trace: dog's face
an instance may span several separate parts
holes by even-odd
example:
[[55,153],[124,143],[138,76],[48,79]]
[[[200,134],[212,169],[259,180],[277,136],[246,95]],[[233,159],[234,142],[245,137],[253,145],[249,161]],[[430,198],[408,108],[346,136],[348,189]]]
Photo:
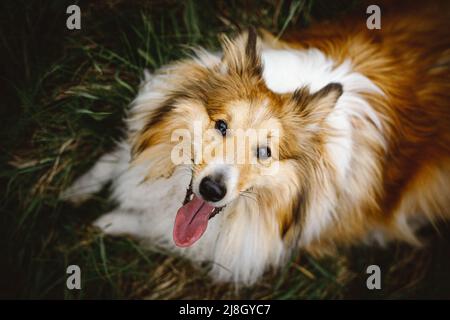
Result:
[[[256,83],[244,95],[240,91],[239,84],[236,83],[235,91],[225,86],[218,86],[209,90],[208,102],[207,106],[202,108],[204,121],[198,122],[204,134],[200,145],[196,144],[195,152],[197,156],[193,164],[193,178],[192,182],[193,192],[216,207],[224,207],[244,193],[250,193],[259,186],[269,184],[269,176],[273,175],[278,168],[279,160],[279,138],[282,128],[280,120],[276,113],[281,101],[275,96]],[[236,81],[227,75],[219,82],[224,84]]]
[[[309,179],[313,179],[314,161],[319,155],[325,138],[322,127],[324,119],[342,93],[342,87],[338,84],[330,84],[318,92],[310,94],[308,88],[300,88],[292,94],[277,94],[268,89],[263,80],[263,69],[255,32],[249,32],[232,41],[224,39],[224,52],[222,60],[208,67],[192,64],[186,66],[186,78],[179,83],[164,103],[153,113],[144,129],[137,135],[134,146],[134,160],[152,158],[154,162],[152,177],[155,173],[165,171],[163,167],[178,165],[173,160],[174,154],[179,154],[179,137],[183,136],[184,161],[192,171],[192,179],[183,205],[179,210],[175,223],[174,238],[178,246],[191,246],[205,231],[209,219],[236,201],[252,201],[262,207],[269,220],[276,221],[276,229],[285,234],[299,218],[299,204]],[[188,137],[181,135],[173,135],[179,131],[186,132]]]

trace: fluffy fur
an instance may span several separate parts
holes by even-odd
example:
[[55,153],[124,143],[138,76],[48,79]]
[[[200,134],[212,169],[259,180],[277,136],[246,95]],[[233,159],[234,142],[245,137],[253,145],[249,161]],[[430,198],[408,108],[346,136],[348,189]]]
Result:
[[[425,221],[432,222],[449,217],[450,195],[448,187],[450,180],[450,36],[449,19],[440,15],[450,11],[437,7],[417,8],[410,4],[400,10],[391,7],[382,13],[382,30],[366,30],[364,13],[335,24],[323,23],[298,33],[292,32],[281,42],[262,30],[262,37],[255,38],[250,31],[232,40],[224,38],[222,54],[199,50],[194,57],[166,66],[154,74],[147,73],[127,118],[128,136],[113,152],[102,157],[91,170],[76,181],[64,194],[65,198],[79,201],[99,190],[104,183],[112,181],[111,199],[118,203],[117,208],[99,218],[94,224],[110,235],[130,234],[157,246],[179,253],[195,262],[211,261],[211,276],[216,280],[252,284],[269,266],[278,267],[293,251],[301,248],[315,254],[331,253],[339,246],[375,241],[383,243],[394,239],[419,244],[415,231]],[[271,148],[279,151],[267,163],[226,165],[218,157],[209,163],[195,163],[175,166],[169,159],[175,143],[171,139],[172,132],[177,129],[193,130],[193,121],[201,121],[203,129],[214,128],[214,122],[225,117],[231,128],[266,128],[280,130],[279,141],[271,141]],[[217,206],[226,205],[221,213],[212,218],[204,235],[190,248],[176,248],[172,238],[175,216],[185,197],[187,188],[192,179],[194,193],[199,194],[199,182],[205,175],[221,170],[225,172],[228,193]],[[275,164],[279,166],[275,174],[262,174],[262,170]],[[202,146],[193,145],[194,154],[201,152]]]

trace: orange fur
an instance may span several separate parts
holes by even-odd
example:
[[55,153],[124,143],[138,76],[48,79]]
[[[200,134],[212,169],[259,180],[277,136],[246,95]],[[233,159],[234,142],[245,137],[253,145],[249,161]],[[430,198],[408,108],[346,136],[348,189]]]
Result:
[[[301,32],[292,32],[277,46],[287,46],[299,48],[319,48],[338,63],[349,58],[353,61],[354,70],[365,75],[375,83],[387,96],[383,97],[376,95],[366,95],[366,98],[382,117],[385,135],[388,141],[388,153],[379,152],[381,181],[377,193],[367,196],[376,200],[368,202],[363,214],[353,214],[347,226],[343,225],[330,231],[327,242],[353,242],[361,237],[372,225],[380,225],[395,237],[417,243],[417,239],[409,232],[400,230],[395,222],[403,202],[409,202],[408,214],[425,213],[431,221],[450,217],[450,198],[448,189],[450,165],[450,43],[449,6],[448,2],[436,2],[424,5],[413,1],[403,2],[398,1],[381,5],[382,19],[382,30],[367,30],[362,12],[364,8],[336,23],[323,23]],[[433,173],[438,171],[445,183],[440,182],[442,189],[437,189]],[[444,195],[427,194],[428,199],[424,200],[422,194],[427,193],[430,188]],[[322,243],[316,245],[314,249],[320,252]]]

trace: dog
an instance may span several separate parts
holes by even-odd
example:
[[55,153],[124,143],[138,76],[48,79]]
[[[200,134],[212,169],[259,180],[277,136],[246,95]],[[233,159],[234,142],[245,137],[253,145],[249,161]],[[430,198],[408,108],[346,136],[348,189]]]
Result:
[[[209,262],[209,274],[215,280],[249,285],[258,280],[267,269],[281,266],[295,251],[302,250],[315,255],[334,254],[339,247],[375,243],[383,244],[396,240],[421,245],[417,231],[422,225],[448,219],[450,215],[450,82],[450,20],[438,12],[450,12],[431,6],[417,8],[411,2],[410,7],[383,13],[381,30],[366,29],[363,13],[339,22],[317,24],[306,30],[292,31],[281,40],[264,31],[251,29],[232,39],[223,36],[221,53],[198,49],[193,56],[166,66],[152,74],[147,71],[126,120],[127,136],[112,152],[103,156],[63,194],[63,198],[79,203],[111,182],[111,199],[119,205],[93,224],[109,235],[131,235],[147,243],[181,255],[196,263]],[[263,133],[260,140],[253,139],[242,147],[246,154],[245,161],[225,161],[225,156],[238,154],[227,143],[235,144],[239,129]],[[177,162],[174,150],[185,151],[184,160]],[[215,150],[207,157],[204,152],[210,145]]]

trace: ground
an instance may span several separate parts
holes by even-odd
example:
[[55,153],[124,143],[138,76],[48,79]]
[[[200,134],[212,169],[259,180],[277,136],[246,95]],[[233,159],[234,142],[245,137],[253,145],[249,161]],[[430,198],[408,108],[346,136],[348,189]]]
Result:
[[[218,35],[223,32],[230,34],[250,24],[264,27],[280,36],[290,28],[305,28],[314,20],[339,19],[346,11],[357,7],[356,1],[329,2],[323,1],[229,1],[225,2],[120,0],[98,1],[34,1],[19,0],[0,2],[1,83],[0,132],[0,241],[1,251],[0,298],[64,298],[68,299],[129,298],[169,299],[174,298],[258,298],[269,299],[372,298],[450,298],[450,250],[450,234],[448,226],[439,226],[439,232],[432,228],[424,232],[425,248],[412,248],[396,243],[385,249],[364,247],[343,250],[338,256],[319,259],[300,253],[278,272],[269,271],[262,281],[252,287],[238,289],[230,285],[214,285],[205,275],[193,269],[189,262],[162,252],[148,251],[131,238],[108,238],[90,226],[91,222],[114,205],[105,200],[107,189],[79,208],[58,201],[58,194],[91,165],[120,138],[123,116],[134,95],[144,68],[155,69],[168,62],[187,55],[191,46],[201,45],[210,49],[218,47]],[[382,272],[382,291],[369,291],[366,287],[366,267],[374,263],[380,265]],[[66,7],[75,2],[80,6],[82,14],[81,31],[66,30]],[[82,290],[66,289],[66,267],[72,264],[80,265],[82,272]]]

